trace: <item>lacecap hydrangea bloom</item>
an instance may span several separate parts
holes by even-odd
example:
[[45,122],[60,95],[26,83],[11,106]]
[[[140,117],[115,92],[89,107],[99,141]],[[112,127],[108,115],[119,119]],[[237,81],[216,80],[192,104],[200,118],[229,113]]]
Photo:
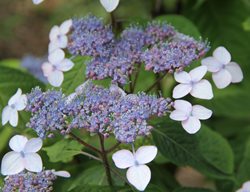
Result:
[[102,20],[93,16],[88,16],[81,19],[73,19],[72,32],[69,36],[69,40],[68,49],[71,54],[75,55],[90,56],[91,60],[87,64],[86,74],[89,79],[98,79],[111,78],[114,83],[119,83],[123,85],[128,83],[128,76],[132,74],[139,64],[145,64],[145,70],[151,70],[155,73],[164,72],[171,72],[182,70],[196,60],[200,59],[209,49],[207,42],[196,40],[175,30],[173,26],[163,22],[156,21],[149,23],[145,28],[134,25],[130,26],[122,31],[120,37],[116,38],[110,25],[105,25]]
[[113,133],[119,142],[131,143],[140,135],[148,135],[152,127],[147,124],[148,119],[153,116],[163,116],[168,112],[171,106],[171,99],[158,98],[155,96],[149,96],[143,93],[139,94],[130,94],[126,95],[116,86],[112,86],[109,89],[98,86],[90,82],[84,84],[84,88],[76,90],[74,97],[69,98],[65,96],[59,91],[51,91],[43,92],[38,88],[34,89],[31,93],[27,95],[28,99],[28,103],[26,110],[31,112],[31,119],[27,126],[34,129],[41,138],[44,138],[47,134],[56,130],[60,131],[63,134],[69,133],[73,129],[85,129],[92,133],[100,133],[106,136],[108,136]]
[[65,171],[57,171],[59,172],[52,170],[43,170],[43,171],[36,173],[35,173],[24,171],[18,174],[13,175],[9,176],[4,179],[4,186],[2,190],[4,192],[14,192],[18,191],[23,192],[52,192],[53,190],[53,183],[57,178],[58,176],[67,178],[70,177],[69,173]]

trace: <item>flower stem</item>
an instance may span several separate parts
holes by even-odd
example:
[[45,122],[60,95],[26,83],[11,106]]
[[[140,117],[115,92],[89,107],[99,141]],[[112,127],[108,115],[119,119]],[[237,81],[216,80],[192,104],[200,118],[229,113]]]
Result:
[[111,149],[106,150],[106,153],[109,153],[116,149],[121,143],[119,142],[118,141],[115,145],[110,148]]
[[146,93],[150,92],[155,86],[159,85],[160,81],[165,77],[167,73],[166,73],[163,75],[158,77],[158,79],[144,92]]
[[72,133],[70,133],[68,134],[78,142],[88,148],[100,154],[102,152],[93,146],[87,143],[80,138],[74,134]]
[[113,186],[112,180],[110,167],[107,157],[107,151],[106,153],[104,143],[104,139],[103,135],[99,134],[101,149],[101,156],[103,160],[104,165],[107,178],[107,179],[109,186]]
[[103,161],[99,158],[89,153],[82,151],[79,153],[95,160],[102,162]]

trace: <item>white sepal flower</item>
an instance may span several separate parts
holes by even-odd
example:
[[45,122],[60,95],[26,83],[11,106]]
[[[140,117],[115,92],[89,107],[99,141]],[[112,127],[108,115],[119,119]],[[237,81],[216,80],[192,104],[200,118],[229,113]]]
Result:
[[239,189],[235,192],[250,192],[250,181],[245,182],[242,186],[243,187]]
[[74,64],[70,59],[65,58],[65,54],[62,49],[57,49],[48,55],[48,62],[46,62],[42,65],[42,69],[45,77],[46,76],[48,80],[48,81],[51,85],[55,87],[59,87],[62,83],[64,78],[63,72],[69,71],[69,70],[73,68]]
[[10,139],[9,144],[10,148],[14,151],[9,152],[3,157],[1,165],[1,173],[4,175],[12,175],[17,174],[26,169],[29,171],[34,172],[38,172],[42,171],[42,162],[41,157],[35,152],[37,152],[41,149],[42,145],[42,140],[39,138],[33,138],[29,140],[24,136],[20,135],[16,135]]
[[231,62],[231,55],[226,48],[222,47],[219,47],[214,50],[213,55],[213,56],[205,58],[201,62],[203,66],[207,66],[208,70],[208,71],[212,72],[212,78],[217,88],[222,89],[226,87],[231,83],[237,83],[241,82],[243,78],[243,74],[241,69],[239,65],[235,62]]
[[119,0],[100,0],[100,2],[107,12],[111,12],[115,10],[119,4]]
[[62,48],[62,49],[67,47],[68,43],[68,39],[67,34],[69,32],[72,25],[72,20],[70,19],[65,21],[59,26],[53,26],[50,32],[49,37],[50,41],[49,48],[49,53],[50,53],[58,48]]
[[149,168],[146,164],[150,162],[156,157],[157,153],[157,148],[154,146],[141,146],[134,154],[128,150],[120,150],[113,154],[112,158],[116,166],[117,167],[121,169],[126,169],[128,168],[126,175],[126,176],[128,180],[134,187],[140,191],[144,191],[150,181],[151,177],[151,172]]
[[196,133],[201,127],[200,119],[201,120],[205,120],[210,118],[212,114],[212,111],[200,105],[195,105],[193,106],[188,102],[184,100],[177,100],[174,102],[174,106],[175,110],[170,114],[170,118],[177,121],[181,121],[182,123],[183,128],[189,133],[192,134]]
[[8,122],[14,127],[16,127],[18,123],[18,111],[20,111],[24,110],[27,104],[27,98],[25,94],[22,94],[22,90],[19,88],[15,94],[9,99],[8,104],[3,110],[2,113],[2,125],[4,125]]
[[32,0],[34,4],[38,5],[39,4],[43,2],[45,0]]
[[209,81],[202,79],[205,75],[207,71],[207,67],[203,66],[201,66],[192,70],[188,73],[184,71],[178,72],[177,71],[174,75],[175,80],[180,83],[174,88],[173,93],[173,97],[176,98],[181,98],[185,96],[190,93],[192,96],[197,98],[204,99],[211,99],[213,98],[213,94],[212,87]]
[[67,178],[71,177],[70,173],[66,171],[58,171],[52,170],[53,174],[57,176]]

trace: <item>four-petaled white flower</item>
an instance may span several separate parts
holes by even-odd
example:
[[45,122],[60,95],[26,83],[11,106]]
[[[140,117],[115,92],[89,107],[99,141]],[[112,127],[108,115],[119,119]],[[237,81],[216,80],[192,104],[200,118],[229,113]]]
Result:
[[24,170],[25,169],[32,172],[38,172],[42,171],[42,162],[41,157],[35,152],[37,152],[41,149],[42,145],[42,140],[39,138],[33,138],[29,140],[24,136],[20,135],[16,135],[10,139],[9,145],[10,147],[13,151],[9,152],[3,157],[1,165],[1,173],[4,175],[12,175],[17,174]]
[[154,146],[141,146],[134,154],[128,150],[120,150],[113,154],[112,158],[115,164],[118,168],[123,169],[129,168],[127,171],[126,175],[128,180],[133,186],[140,191],[144,191],[150,181],[151,177],[151,172],[149,168],[146,164],[150,162],[156,157],[157,153],[157,148]]
[[72,25],[72,20],[70,19],[65,21],[59,26],[57,26],[57,25],[53,27],[52,28],[49,35],[50,42],[49,47],[49,53],[50,53],[59,48],[66,48],[68,44],[68,40],[67,33],[69,32]]
[[205,75],[207,71],[207,67],[203,66],[201,66],[192,70],[188,73],[184,71],[178,72],[177,71],[174,75],[175,80],[180,83],[174,88],[173,93],[173,97],[178,99],[179,98],[183,97],[190,93],[192,96],[197,98],[204,99],[211,99],[213,98],[213,94],[212,87],[209,81],[202,79]]
[[111,12],[115,10],[117,7],[119,3],[119,0],[100,0],[100,2],[107,12]]
[[39,4],[43,2],[45,0],[32,0],[34,4],[38,5]]
[[203,66],[207,66],[208,70],[208,71],[212,72],[212,78],[217,88],[222,89],[226,87],[231,83],[237,83],[241,82],[243,78],[243,74],[241,69],[239,65],[235,62],[231,62],[231,55],[227,50],[227,49],[223,47],[219,47],[214,50],[213,55],[212,57],[208,57],[202,60],[201,62]]
[[212,114],[212,111],[200,105],[195,105],[193,106],[188,102],[184,100],[177,100],[174,102],[174,106],[175,110],[170,114],[170,118],[177,121],[181,121],[183,127],[188,133],[193,134],[200,130],[201,125],[200,120],[205,120],[210,118]]
[[20,88],[19,88],[15,94],[9,99],[8,104],[3,110],[2,115],[2,125],[4,125],[8,122],[14,127],[16,127],[18,123],[18,111],[21,111],[25,109],[27,102],[27,98],[25,94],[22,94],[22,92]]
[[245,182],[242,186],[243,187],[239,189],[235,192],[250,192],[250,181]]
[[42,65],[42,69],[45,77],[46,76],[48,80],[48,81],[51,85],[55,87],[59,87],[62,83],[64,78],[63,72],[69,71],[74,65],[74,63],[69,59],[65,58],[65,54],[61,49],[57,49],[50,53],[48,57],[48,62],[46,62]]

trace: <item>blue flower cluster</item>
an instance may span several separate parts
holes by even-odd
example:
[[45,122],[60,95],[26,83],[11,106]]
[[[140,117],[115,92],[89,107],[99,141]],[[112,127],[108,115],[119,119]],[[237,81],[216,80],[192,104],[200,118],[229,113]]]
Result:
[[24,171],[15,175],[11,175],[5,178],[4,182],[4,186],[2,190],[4,192],[18,192],[16,191],[23,192],[49,192],[53,191],[53,182],[57,177],[53,172],[49,170],[47,170],[37,173],[26,172]]
[[167,72],[171,73],[178,69],[179,70],[183,70],[183,68],[189,65],[194,61],[199,59],[204,56],[209,49],[206,42],[197,41],[190,37],[177,33],[175,37],[171,41],[154,45],[153,47],[148,49],[144,52],[142,56],[142,60],[144,61],[146,70],[152,70],[156,73],[167,71]]
[[43,92],[38,88],[34,88],[31,93],[27,95],[28,102],[25,110],[31,112],[31,116],[30,121],[27,125],[27,127],[33,128],[37,133],[39,137],[44,138],[46,137],[47,132],[49,132],[55,130],[60,130],[63,134],[64,129],[66,126],[66,117],[63,112],[64,109],[66,104],[63,94],[59,91],[51,91]]
[[115,38],[115,37],[110,26],[103,23],[102,20],[92,16],[88,16],[81,19],[74,19],[72,29],[72,33],[70,36],[70,42],[68,46],[69,51],[74,55],[92,56],[92,59],[87,64],[86,74],[89,79],[98,79],[111,78],[114,83],[119,83],[123,85],[128,83],[128,76],[131,75],[138,64],[145,63],[146,70],[152,70],[156,73],[163,72],[171,72],[177,69],[181,69],[198,59],[206,53],[208,49],[206,42],[199,41],[177,32],[172,26],[162,22],[151,22],[144,28],[137,26],[131,26],[125,29],[121,34],[119,38]]
[[73,95],[66,97],[59,91],[51,91],[43,92],[37,88],[32,90],[32,91],[28,96],[28,103],[26,110],[31,112],[32,114],[30,121],[28,125],[35,130],[40,137],[44,138],[47,134],[52,132],[55,130],[59,130],[62,135],[68,133],[73,129],[85,129],[92,133],[100,133],[107,137],[113,133],[120,142],[130,143],[134,141],[138,135],[144,136],[149,134],[152,127],[147,124],[148,119],[153,116],[164,116],[168,111],[171,105],[170,99],[158,98],[155,96],[150,96],[143,93],[137,95],[135,94],[127,94],[118,87],[113,85],[109,88],[105,88],[95,85],[91,81],[79,87]]

